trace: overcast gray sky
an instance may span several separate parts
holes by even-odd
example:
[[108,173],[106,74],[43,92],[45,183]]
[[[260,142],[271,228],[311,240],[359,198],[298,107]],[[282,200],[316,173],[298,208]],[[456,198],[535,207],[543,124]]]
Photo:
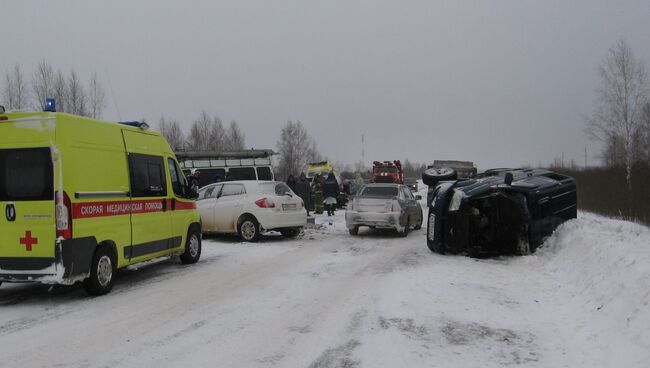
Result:
[[107,91],[109,106],[103,117],[118,121],[119,117],[108,88],[109,77],[123,121],[143,118],[156,123],[162,114],[180,120],[186,130],[202,110],[221,116],[225,123],[237,119],[246,135],[247,145],[275,149],[281,127],[289,120],[301,120],[328,159],[353,163],[361,158],[361,133],[365,134],[366,161],[406,158],[417,161],[440,159],[473,159],[482,170],[488,167],[546,164],[563,154],[583,165],[585,146],[592,165],[601,146],[585,138],[583,115],[592,112],[598,65],[619,38],[626,40],[641,60],[650,61],[650,1],[588,1],[381,1],[377,0],[215,1],[15,1],[3,0],[0,27],[0,73],[19,63],[29,74],[42,59],[67,72],[72,67],[86,79],[96,70]]

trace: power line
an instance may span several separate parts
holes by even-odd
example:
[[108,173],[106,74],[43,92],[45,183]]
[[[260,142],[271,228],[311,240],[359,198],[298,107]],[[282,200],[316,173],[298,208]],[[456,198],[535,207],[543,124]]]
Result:
[[111,93],[112,98],[115,106],[116,112],[117,110],[119,120],[122,121],[121,112],[120,114],[119,106],[115,97],[109,73],[108,72],[106,68],[105,70],[105,74],[106,72],[107,79]]

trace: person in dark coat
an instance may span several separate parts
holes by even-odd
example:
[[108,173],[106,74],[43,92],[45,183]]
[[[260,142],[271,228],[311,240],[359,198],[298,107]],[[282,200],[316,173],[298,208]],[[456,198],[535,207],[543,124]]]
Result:
[[305,208],[307,212],[307,216],[310,216],[309,212],[311,205],[311,189],[309,181],[307,181],[305,174],[301,172],[299,179],[296,183],[296,188],[294,192],[303,200]]
[[314,194],[314,212],[317,214],[322,214],[324,207],[324,183],[325,181],[323,176],[319,173],[314,175],[311,183]]
[[189,184],[192,190],[198,193],[198,192],[200,188],[200,171],[197,169],[192,169],[191,171],[191,175],[189,180]]
[[328,216],[334,215],[335,210],[337,202],[337,197],[339,193],[339,185],[337,180],[333,172],[330,172],[324,184],[323,190],[324,202],[327,212]]
[[296,184],[297,184],[294,176],[293,175],[289,175],[286,181],[287,186],[295,193],[297,194],[296,188]]

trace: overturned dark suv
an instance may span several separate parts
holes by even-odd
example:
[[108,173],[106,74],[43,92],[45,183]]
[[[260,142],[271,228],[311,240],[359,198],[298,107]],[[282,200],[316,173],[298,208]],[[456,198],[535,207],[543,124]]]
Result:
[[431,189],[428,197],[429,217],[427,231],[427,243],[430,250],[439,253],[465,253],[471,256],[524,255],[533,252],[558,225],[569,219],[576,218],[577,212],[576,186],[573,178],[544,169],[492,169],[469,179],[455,180],[452,170],[445,172],[444,182],[435,180],[443,173],[423,173],[423,180]]

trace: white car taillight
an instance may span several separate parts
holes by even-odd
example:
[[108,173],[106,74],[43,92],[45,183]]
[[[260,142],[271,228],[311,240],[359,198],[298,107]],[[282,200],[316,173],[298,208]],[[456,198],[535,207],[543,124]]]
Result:
[[256,205],[261,208],[275,208],[275,203],[271,200],[267,198],[262,198],[254,202]]

